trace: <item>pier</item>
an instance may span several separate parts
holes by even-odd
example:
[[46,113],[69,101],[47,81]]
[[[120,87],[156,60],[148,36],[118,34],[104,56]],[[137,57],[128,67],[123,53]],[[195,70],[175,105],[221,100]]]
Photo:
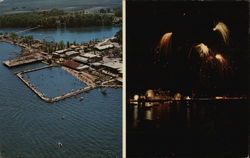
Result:
[[21,71],[19,72],[15,72],[15,74],[19,74],[20,73],[21,74],[31,72],[36,71],[47,68],[54,67],[51,65],[47,65],[45,66],[36,68],[28,70]]
[[5,63],[3,64],[10,68],[13,67],[14,67],[18,66],[32,63],[37,62],[44,60],[44,56],[40,55],[42,54],[36,53],[34,54],[28,55],[12,59],[12,60],[2,62]]

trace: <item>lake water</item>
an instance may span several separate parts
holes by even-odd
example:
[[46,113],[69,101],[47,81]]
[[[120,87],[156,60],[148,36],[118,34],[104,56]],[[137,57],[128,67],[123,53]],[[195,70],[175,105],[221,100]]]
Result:
[[[59,42],[61,41],[68,42],[66,41],[79,43],[86,42],[90,42],[88,41],[97,39],[101,40],[112,37],[121,29],[121,27],[111,26],[96,26],[98,27],[93,27],[75,28],[71,28],[63,29],[65,28],[51,29],[36,29],[24,32],[17,33],[21,36],[33,35],[34,39],[42,40],[44,39],[48,41],[52,41]],[[0,32],[4,33],[7,32],[18,32],[23,30],[25,29],[15,28],[4,28],[6,29],[0,28]]]
[[[15,72],[41,66],[44,64],[34,64],[12,69],[7,68],[2,64],[0,64],[0,118],[1,125],[0,128],[0,158],[70,158],[108,158],[121,157],[122,137],[122,89],[107,89],[107,95],[103,95],[98,88],[85,93],[54,103],[47,103],[43,101],[20,80],[14,73]],[[0,63],[14,57],[21,51],[20,47],[6,43],[0,42]],[[51,79],[54,84],[56,79],[60,85],[64,85],[66,89],[78,88],[81,84],[77,81],[74,88],[71,78],[69,84],[60,78],[65,76],[64,72],[52,69],[56,73],[56,77]],[[49,90],[57,91],[56,86],[49,83],[51,78],[49,73],[40,86],[46,86],[41,89],[51,95]],[[50,69],[43,71],[37,71],[38,74],[30,73],[29,77],[34,84],[41,83],[36,81],[43,79],[42,73]],[[63,144],[62,148],[57,147],[59,142]],[[81,96],[85,99],[82,101],[78,100]],[[61,93],[60,89],[58,92]]]
[[42,93],[47,97],[52,98],[52,97],[56,97],[79,89],[87,87],[87,85],[79,80],[68,72],[64,70],[60,67],[50,67],[52,68],[48,68],[23,74],[23,77],[27,80],[34,86]]
[[146,156],[157,157],[155,156],[180,157],[219,157],[233,157],[238,158],[246,156],[248,152],[247,113],[248,100],[237,100],[233,101],[226,100],[222,101],[193,101],[171,102],[159,103],[150,108],[146,108],[139,105],[127,105],[127,157],[138,156],[142,157]]

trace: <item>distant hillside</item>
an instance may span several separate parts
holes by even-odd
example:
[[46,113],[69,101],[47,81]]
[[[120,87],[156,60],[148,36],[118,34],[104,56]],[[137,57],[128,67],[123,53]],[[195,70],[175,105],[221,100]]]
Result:
[[121,7],[121,4],[122,0],[0,0],[0,14],[6,14],[13,13],[26,12],[51,9],[53,8],[62,9],[66,11],[75,11],[84,9],[105,8],[112,8]]

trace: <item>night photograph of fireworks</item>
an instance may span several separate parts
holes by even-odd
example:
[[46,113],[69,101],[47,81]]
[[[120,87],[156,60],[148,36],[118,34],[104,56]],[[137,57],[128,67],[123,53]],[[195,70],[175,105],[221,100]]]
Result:
[[126,131],[127,157],[226,157],[248,157],[248,126],[247,122],[248,96],[248,64],[249,26],[249,2],[243,1],[239,2],[233,1],[226,2],[206,1],[201,2],[171,1],[145,1],[127,0],[126,5],[126,112]]

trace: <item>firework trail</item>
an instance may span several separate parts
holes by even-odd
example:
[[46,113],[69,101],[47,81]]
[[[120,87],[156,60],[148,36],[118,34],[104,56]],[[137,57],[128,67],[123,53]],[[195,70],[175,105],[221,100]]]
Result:
[[213,29],[213,31],[218,31],[221,35],[226,45],[227,44],[229,43],[229,30],[227,26],[222,22],[219,22]]

